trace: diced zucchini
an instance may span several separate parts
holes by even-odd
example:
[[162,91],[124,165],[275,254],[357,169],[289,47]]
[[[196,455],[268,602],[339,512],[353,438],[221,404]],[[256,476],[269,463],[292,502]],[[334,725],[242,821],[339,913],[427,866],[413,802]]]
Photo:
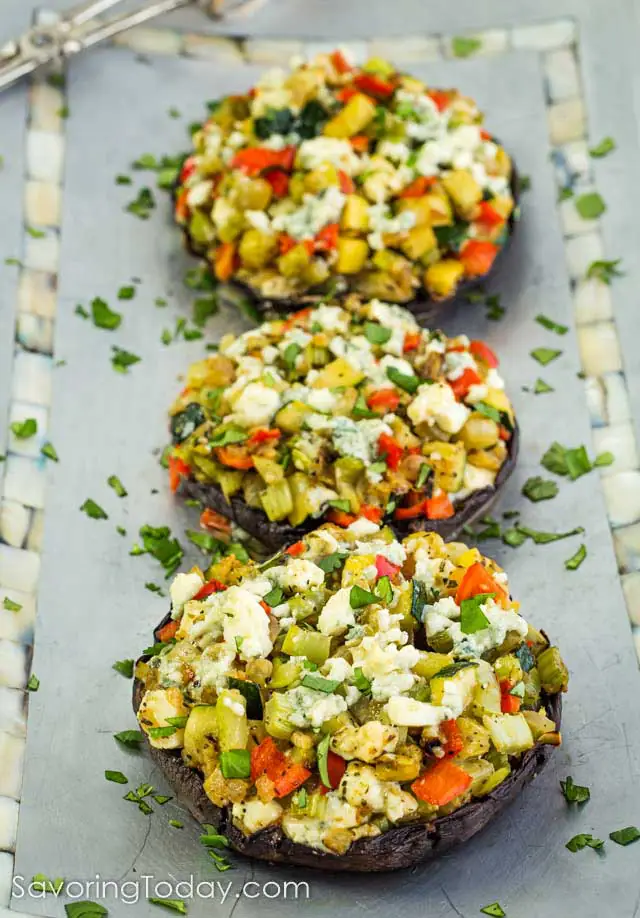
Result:
[[540,678],[537,667],[533,667],[530,671],[524,674],[523,679],[525,692],[523,699],[523,705],[531,708],[535,707],[539,704],[541,687]]
[[339,236],[337,246],[337,260],[335,266],[335,270],[340,274],[356,274],[362,270],[366,262],[369,252],[369,248],[367,242],[362,239],[351,238],[346,236]]
[[234,180],[229,196],[231,203],[241,211],[252,210],[264,211],[270,204],[273,192],[271,185],[264,177],[251,178],[234,172]]
[[293,279],[301,277],[311,261],[311,256],[306,246],[300,243],[291,248],[286,254],[280,256],[277,263],[279,272],[285,277]]
[[424,283],[428,291],[436,298],[444,299],[453,295],[456,289],[458,284],[464,273],[464,269],[462,264],[459,260],[448,258],[450,259],[443,259],[427,267],[424,273]]
[[197,243],[201,245],[209,245],[215,238],[215,229],[212,223],[209,219],[202,211],[196,210],[190,218],[188,232],[192,239]]
[[221,751],[246,748],[249,737],[248,723],[246,713],[246,701],[242,694],[235,689],[225,689],[219,695],[216,704],[217,730],[219,747]]
[[[545,709],[541,707],[539,711],[526,710],[521,712],[524,718],[525,718],[530,728],[535,741],[545,743],[545,738],[550,736],[557,737],[558,735],[555,722],[546,715]],[[560,743],[550,743],[554,745]]]
[[388,77],[394,74],[395,70],[394,66],[388,61],[379,57],[372,57],[364,64],[362,69],[366,72],[377,74],[383,77]]
[[408,745],[400,748],[395,754],[385,754],[376,762],[375,767],[376,776],[383,781],[393,781],[401,783],[414,780],[419,775],[422,764],[422,751],[417,745]]
[[449,654],[430,652],[420,652],[420,658],[413,668],[413,672],[417,675],[428,680],[429,680],[444,668],[454,662],[453,656]]
[[261,500],[262,506],[270,521],[278,521],[284,519],[292,512],[293,506],[293,501],[289,484],[287,479],[283,479],[276,483],[269,485],[261,496]]
[[568,670],[563,660],[557,647],[553,646],[543,651],[537,658],[536,663],[540,678],[542,689],[548,693],[557,693],[566,691],[568,686]]
[[452,225],[454,221],[453,211],[449,200],[446,194],[441,191],[431,191],[425,196],[428,200],[431,226],[435,227]]
[[534,737],[527,721],[522,714],[505,714],[483,715],[483,722],[497,751],[509,755],[515,755],[523,752],[533,747],[534,743]]
[[313,388],[320,389],[327,388],[331,389],[340,387],[355,386],[364,378],[364,373],[359,368],[355,367],[344,358],[339,357],[326,366],[319,374],[312,384]]
[[217,709],[215,705],[200,705],[191,709],[184,732],[184,756],[192,766],[202,766],[206,747],[213,747],[217,732]]
[[356,194],[348,194],[341,216],[341,228],[346,231],[359,232],[363,232],[368,229],[369,221],[368,213],[369,207],[367,200],[361,196]]
[[[171,749],[179,748],[183,745],[184,733],[184,728],[171,725],[169,719],[185,717],[189,713],[179,688],[175,687],[146,690],[137,713],[137,717],[142,730],[147,734],[150,744],[156,748]],[[164,728],[171,731],[168,736],[154,735],[155,731]]]
[[303,656],[320,667],[329,658],[331,640],[330,636],[314,631],[305,630],[294,624],[289,629],[282,645],[282,652],[291,656]]
[[275,460],[259,456],[253,456],[253,462],[255,468],[263,480],[269,485],[279,483],[284,477],[284,468]]
[[301,431],[305,416],[313,412],[311,408],[300,401],[292,401],[285,405],[275,416],[274,423],[276,427],[287,433],[297,433]]
[[466,460],[466,452],[463,444],[459,442],[431,441],[424,443],[422,453],[429,458],[429,463],[433,468],[436,487],[448,492],[456,492],[462,487]]
[[477,205],[482,199],[482,189],[479,183],[475,180],[470,171],[463,169],[454,169],[443,176],[442,183],[446,191],[452,200],[455,210],[462,218],[471,219]]
[[318,167],[313,169],[305,175],[304,180],[305,192],[316,195],[331,186],[335,186],[339,184],[339,180],[336,167],[330,163],[323,163]]
[[450,703],[449,699],[455,698],[464,710],[470,704],[476,686],[477,678],[476,667],[467,667],[450,676],[435,676],[430,681],[432,703],[446,706]]
[[241,488],[244,476],[244,472],[237,470],[227,470],[219,467],[216,477],[217,482],[221,489],[227,501]]
[[507,764],[495,770],[478,788],[474,789],[473,794],[476,797],[482,797],[487,795],[503,782],[511,773],[511,767]]
[[468,418],[460,432],[459,436],[461,441],[468,450],[483,450],[495,446],[499,439],[499,426],[495,421],[479,412],[473,412]]
[[483,759],[470,759],[472,760],[458,761],[455,763],[472,777],[473,781],[469,789],[473,796],[478,796],[478,792],[482,793],[486,783],[493,775],[494,769],[490,762]]
[[264,710],[264,724],[266,732],[271,736],[277,739],[289,739],[296,727],[291,723],[290,718],[293,711],[291,701],[286,694],[278,692],[274,692],[265,705]]
[[514,685],[522,680],[523,676],[523,671],[520,662],[516,656],[512,653],[500,656],[495,660],[493,665],[496,676],[499,682],[508,681]]
[[376,110],[376,105],[369,97],[358,92],[351,98],[340,112],[325,124],[323,131],[324,136],[339,138],[348,138],[359,133],[373,120]]
[[417,261],[437,249],[437,239],[430,225],[426,225],[416,226],[409,230],[406,238],[401,242],[400,246],[403,252],[412,260]]
[[282,657],[276,657],[273,662],[273,670],[271,678],[269,681],[269,687],[273,689],[284,688],[288,687],[299,679],[302,673],[303,668],[301,664]]

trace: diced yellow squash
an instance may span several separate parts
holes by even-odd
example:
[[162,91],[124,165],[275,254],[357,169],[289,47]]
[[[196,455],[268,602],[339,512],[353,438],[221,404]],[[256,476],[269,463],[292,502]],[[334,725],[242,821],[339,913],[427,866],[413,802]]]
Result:
[[394,66],[388,61],[380,57],[371,57],[363,66],[363,70],[368,73],[373,73],[385,77],[391,76],[395,71]]
[[431,191],[425,196],[429,204],[430,221],[432,226],[448,226],[453,224],[454,218],[451,204],[446,194],[441,191]]
[[301,172],[294,172],[291,176],[288,189],[288,193],[292,200],[297,204],[302,204],[305,191],[305,174]]
[[341,228],[346,231],[351,231],[355,232],[367,230],[369,221],[368,214],[368,203],[365,198],[357,194],[348,194],[341,217]]
[[295,278],[300,277],[308,266],[311,260],[311,256],[305,245],[301,243],[296,245],[278,259],[278,268],[281,274],[288,278]]
[[283,407],[276,415],[274,421],[276,427],[287,433],[297,433],[301,430],[306,415],[312,412],[312,408],[300,401],[292,401]]
[[369,250],[367,242],[361,239],[355,239],[343,236],[338,237],[337,252],[338,255],[335,267],[336,273],[345,274],[355,274],[362,270],[366,262]]
[[506,714],[484,715],[483,722],[497,751],[509,755],[514,755],[525,751],[533,747],[535,743],[531,730],[523,714]]
[[449,258],[441,260],[427,267],[424,273],[424,285],[432,296],[436,299],[445,299],[453,295],[464,273],[463,265],[456,259]]
[[229,202],[240,211],[255,210],[264,211],[270,204],[273,192],[270,183],[262,177],[251,178],[237,173],[234,177],[234,181],[229,193]]
[[257,229],[253,228],[246,231],[243,235],[240,242],[238,252],[243,265],[252,269],[258,269],[270,262],[277,252],[278,246],[276,237],[272,234],[268,233],[264,233]]
[[479,412],[473,412],[469,417],[459,434],[460,438],[464,445],[469,450],[483,450],[495,446],[499,439],[499,428],[496,422],[492,419],[487,417]]
[[416,226],[431,225],[432,221],[431,216],[431,210],[430,195],[425,195],[418,197],[401,198],[397,203],[397,209],[399,213],[404,212],[408,212],[414,214],[416,219]]
[[321,258],[312,258],[309,264],[305,269],[302,276],[305,284],[309,287],[318,285],[327,280],[330,274],[330,269],[326,261]]
[[[422,652],[421,650],[419,659],[413,668],[413,672],[417,675],[428,680],[429,680],[444,668],[454,662],[454,655],[431,652]],[[411,596],[411,590],[407,595]]]
[[348,138],[359,133],[371,122],[375,115],[376,105],[369,97],[360,93],[356,93],[339,113],[326,123],[323,132],[325,136],[337,138]]
[[331,186],[337,186],[339,183],[338,173],[336,167],[330,163],[322,163],[321,165],[307,173],[304,178],[304,187],[306,192],[312,194],[316,195]]
[[434,232],[430,225],[425,224],[421,226],[416,226],[409,230],[406,238],[401,242],[400,247],[405,254],[412,260],[417,261],[437,248],[437,240]]
[[444,188],[452,200],[456,212],[463,218],[470,218],[473,214],[477,205],[482,199],[482,188],[469,171],[464,169],[455,169],[443,176],[442,181]]
[[215,705],[199,705],[191,709],[184,732],[184,755],[190,765],[194,766],[202,766],[205,752],[209,746],[214,746],[214,739],[217,734],[217,714]]
[[476,547],[468,549],[456,559],[456,564],[466,570],[475,563],[479,563],[481,560],[481,556],[479,551]]
[[491,665],[485,661],[481,661],[477,669],[477,684],[473,694],[471,712],[479,717],[486,715],[499,714],[501,710],[501,696],[500,687]]
[[246,701],[243,695],[236,689],[225,689],[219,695],[216,704],[217,734],[220,751],[246,748],[249,737],[249,731],[246,713]]
[[364,378],[364,373],[359,369],[355,367],[344,358],[336,358],[321,371],[312,384],[312,387],[318,389],[327,388],[332,389],[347,386],[356,386]]
[[457,492],[462,486],[466,461],[466,454],[464,446],[461,442],[429,441],[423,445],[422,453],[427,456],[434,471],[435,486],[448,492]]
[[360,555],[348,557],[343,568],[341,582],[341,587],[345,588],[359,583],[362,585],[364,571],[369,567],[375,564],[375,555],[371,554],[369,555]]

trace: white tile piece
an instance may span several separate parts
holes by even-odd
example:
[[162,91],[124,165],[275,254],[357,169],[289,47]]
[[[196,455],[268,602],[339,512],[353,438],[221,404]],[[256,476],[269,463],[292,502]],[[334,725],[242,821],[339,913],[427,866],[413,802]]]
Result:
[[245,41],[243,47],[246,58],[251,62],[260,64],[286,66],[291,57],[303,54],[303,42],[299,40],[278,39],[270,40],[255,39]]
[[59,184],[62,178],[64,151],[64,144],[63,135],[54,133],[34,130],[29,130],[27,136],[27,164],[28,176],[32,179]]
[[165,29],[138,26],[114,37],[114,44],[127,47],[139,53],[147,54],[165,54],[178,55],[182,46],[182,37],[180,33]]
[[548,52],[544,57],[543,65],[549,96],[552,102],[560,102],[578,96],[580,92],[580,80],[576,58],[572,48],[565,47]]
[[0,797],[0,851],[15,851],[15,846],[18,817],[18,802],[12,799],[4,797]]
[[37,79],[30,88],[30,128],[35,130],[56,133],[62,130],[61,110],[64,105],[64,95],[58,88],[51,85],[45,80]]
[[14,358],[12,386],[12,395],[14,399],[36,405],[49,406],[51,402],[52,374],[53,369],[51,357],[18,349]]
[[242,51],[238,42],[232,39],[194,34],[184,34],[184,52],[188,55],[193,57],[219,61],[240,62],[243,58]]
[[606,410],[607,422],[612,425],[621,423],[626,421],[632,417],[627,385],[623,374],[619,372],[605,373],[601,378],[601,383],[604,389],[605,395]]
[[40,553],[42,550],[42,544],[44,520],[44,510],[34,510],[32,513],[31,523],[27,538],[26,546],[29,550]]
[[574,315],[578,325],[613,319],[613,306],[610,286],[595,279],[589,279],[583,278],[577,282],[573,295]]
[[576,40],[576,22],[571,19],[562,19],[544,23],[515,27],[512,33],[512,40],[515,48],[532,48],[538,50],[546,50],[569,45]]
[[616,459],[611,465],[600,467],[599,471],[603,477],[637,469],[640,465],[633,426],[631,422],[627,422],[593,430],[593,441],[596,454],[604,452],[611,452]]
[[27,181],[25,189],[25,219],[28,226],[56,227],[60,226],[61,198],[61,187],[51,182]]
[[35,238],[27,233],[25,243],[25,252],[23,262],[25,267],[41,271],[54,273],[58,270],[60,247],[60,242],[57,230],[53,229],[46,231],[46,236]]
[[20,549],[26,541],[31,519],[31,512],[19,502],[3,499],[0,503],[0,538],[9,545]]
[[54,330],[52,321],[41,316],[24,313],[19,313],[17,323],[17,340],[27,349],[48,355],[53,353],[53,340]]
[[583,139],[586,134],[586,115],[583,101],[580,97],[552,104],[547,110],[550,138],[552,145],[562,145]]
[[28,678],[28,652],[26,647],[7,640],[0,640],[0,685],[10,688],[25,689]]
[[589,412],[590,424],[592,428],[598,428],[604,426],[608,423],[607,416],[607,409],[605,391],[601,378],[592,376],[584,379],[584,386],[588,412]]
[[25,746],[24,738],[6,733],[0,733],[0,796],[10,797],[19,800],[22,783],[22,774]]
[[[11,897],[14,866],[14,859],[12,853],[8,852],[0,852],[0,909],[4,910],[8,905]],[[15,914],[7,912],[6,914]]]
[[[36,609],[36,600],[34,595],[15,590],[11,590],[0,587],[0,638],[12,641],[16,643],[29,645],[33,644],[33,637]],[[5,597],[22,607],[16,612],[4,608],[3,603]]]
[[622,359],[617,331],[613,322],[603,322],[578,327],[578,342],[581,358],[582,369],[589,376],[599,376],[603,374],[622,370]]
[[372,39],[369,44],[370,53],[372,57],[380,57],[388,59],[392,62],[399,64],[426,61],[435,61],[441,58],[440,41],[435,37],[406,36],[398,38],[390,38]]
[[592,161],[588,151],[588,143],[584,140],[578,140],[568,143],[558,148],[565,160],[568,169],[572,175],[573,185],[581,191],[589,184],[593,182]]
[[45,458],[37,459],[9,454],[5,463],[5,478],[3,494],[5,500],[14,500],[22,503],[29,508],[44,509],[46,482]]
[[[633,625],[640,626],[640,572],[634,571],[621,576],[621,581],[626,602],[628,614]],[[636,642],[636,646],[640,649],[640,645]]]
[[18,306],[19,312],[54,320],[56,314],[57,292],[57,279],[55,274],[37,271],[29,269],[23,269],[20,275],[18,289]]
[[0,918],[33,918],[33,914],[28,914],[24,912],[19,912],[12,909],[5,909],[0,906]]
[[23,422],[28,419],[34,419],[37,424],[37,431],[33,436],[21,439],[10,429],[8,445],[9,452],[18,455],[36,458],[40,456],[41,447],[47,439],[47,434],[49,415],[48,409],[40,405],[19,401],[13,401],[10,406],[9,418],[10,424]]
[[24,691],[8,687],[0,686],[0,730],[20,736],[26,736],[26,696]]
[[[603,242],[598,232],[594,230],[593,232],[570,238],[565,241],[565,251],[569,273],[572,279],[578,280],[584,278],[591,263],[596,260],[602,260],[604,256]],[[596,223],[592,221],[595,227]]]
[[36,593],[40,568],[40,558],[37,553],[26,550],[14,548],[0,543],[0,588],[17,590],[26,593]]
[[305,42],[303,48],[303,53],[309,60],[319,54],[329,54],[337,49],[341,50],[349,62],[357,65],[364,64],[370,56],[368,44],[366,41],[349,41],[345,42],[337,41],[315,41],[311,42]]
[[612,528],[630,525],[640,519],[640,471],[629,471],[620,473],[603,478],[602,484],[610,522]]

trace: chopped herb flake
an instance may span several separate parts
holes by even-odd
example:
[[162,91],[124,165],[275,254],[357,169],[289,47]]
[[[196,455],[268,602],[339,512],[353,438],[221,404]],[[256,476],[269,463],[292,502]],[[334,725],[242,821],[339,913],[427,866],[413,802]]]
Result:
[[139,190],[137,197],[133,200],[125,207],[125,211],[130,213],[144,220],[149,219],[152,211],[156,205],[152,190],[148,187],[144,187]]
[[140,731],[136,730],[125,730],[113,735],[115,740],[120,744],[130,749],[138,749],[144,738],[144,734]]
[[575,199],[575,203],[576,209],[581,217],[586,220],[595,219],[599,217],[606,209],[605,203],[599,192],[589,192],[581,195]]
[[608,136],[601,140],[598,144],[589,149],[589,153],[592,158],[601,158],[606,156],[617,148],[615,141],[612,137]]
[[22,421],[15,421],[11,423],[10,428],[15,437],[19,439],[27,439],[35,435],[38,429],[38,424],[36,418],[28,418]]
[[40,685],[40,680],[33,672],[30,676],[26,686],[27,691],[32,692],[38,692]]
[[51,459],[53,461],[58,462],[59,458],[56,450],[52,443],[48,441],[43,444],[40,450],[41,454],[47,458]]
[[596,850],[601,850],[604,846],[604,841],[594,837],[590,834],[578,834],[568,841],[565,846],[568,850],[574,853],[588,847]]
[[79,509],[92,519],[99,520],[108,519],[107,513],[94,501],[88,497]]
[[128,784],[128,779],[123,773],[119,771],[105,770],[105,779],[111,782],[121,784]]
[[565,568],[568,570],[574,570],[578,569],[587,556],[587,550],[585,545],[581,544],[575,554],[565,561]]
[[592,262],[587,269],[586,276],[589,279],[595,279],[609,285],[615,277],[623,276],[624,272],[619,269],[621,263],[621,259],[613,260],[597,260]]
[[132,285],[127,286],[123,286],[119,288],[117,296],[119,300],[130,300],[134,298],[136,294],[136,288]]
[[107,303],[98,296],[91,301],[91,316],[96,327],[108,330],[116,330],[120,325],[122,321],[122,315],[110,309]]
[[125,660],[116,661],[112,666],[112,668],[123,676],[129,679],[133,677],[134,667],[134,659],[123,659]]
[[9,597],[5,596],[3,600],[3,606],[4,610],[16,613],[20,612],[22,608],[22,605],[10,599]]
[[221,752],[220,757],[220,767],[223,775],[226,779],[239,778],[248,778],[251,773],[250,752],[245,749],[234,749]]
[[382,345],[389,341],[392,334],[392,330],[381,325],[375,322],[365,322],[364,329],[365,336],[370,343],[376,345],[374,344]]
[[615,456],[609,451],[605,451],[597,455],[593,462],[593,467],[602,467],[609,466],[613,464],[615,460]]
[[560,335],[565,335],[569,330],[568,326],[562,325],[555,322],[542,314],[536,315],[536,322],[548,330],[552,331]]
[[545,347],[540,347],[531,351],[530,354],[534,359],[542,365],[546,366],[561,355],[563,351]]
[[187,904],[182,900],[178,899],[174,899],[153,897],[149,897],[148,901],[152,904],[160,906],[183,915],[187,915]]
[[588,787],[575,784],[571,776],[567,776],[565,780],[560,782],[561,789],[567,803],[573,803],[582,804],[588,802],[590,798],[590,791]]
[[558,493],[558,485],[552,480],[544,479],[540,476],[535,476],[528,479],[523,486],[522,491],[523,495],[533,502],[537,502],[555,497]]
[[387,368],[387,376],[395,385],[411,394],[415,393],[421,382],[420,378],[414,375],[407,375],[400,372],[396,367],[391,366]]
[[506,914],[498,902],[495,902],[480,909],[480,912],[489,916],[492,916],[492,918],[506,918]]
[[128,493],[119,478],[115,475],[110,475],[107,480],[107,483],[115,492],[118,497],[122,498],[126,497]]
[[351,589],[349,598],[351,609],[358,609],[374,603],[379,603],[380,601],[379,597],[372,593],[363,589],[359,585],[354,585]]
[[141,358],[134,354],[116,346],[112,346],[113,353],[111,359],[112,367],[118,372],[123,373],[127,373],[129,367],[141,361]]
[[640,839],[640,830],[634,826],[630,826],[622,829],[611,832],[609,838],[617,844],[622,846],[626,846]]
[[451,46],[452,52],[455,57],[462,58],[466,58],[472,55],[480,49],[482,45],[482,41],[478,38],[466,36],[457,36],[452,39]]
[[325,678],[312,674],[306,674],[303,678],[301,684],[305,687],[328,694],[333,693],[340,683],[340,681]]
[[550,385],[540,378],[538,378],[534,386],[533,390],[534,394],[542,394],[555,391]]
[[460,605],[460,623],[461,631],[465,634],[471,634],[489,627],[490,623],[488,619],[482,610],[481,605],[495,594],[479,594],[471,598],[463,600]]

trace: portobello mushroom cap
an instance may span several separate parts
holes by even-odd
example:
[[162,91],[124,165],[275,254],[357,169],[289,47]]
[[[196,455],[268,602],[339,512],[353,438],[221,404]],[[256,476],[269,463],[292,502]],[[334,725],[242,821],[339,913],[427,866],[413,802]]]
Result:
[[[248,506],[242,498],[234,495],[230,501],[226,499],[218,485],[201,483],[191,477],[183,477],[177,493],[186,498],[193,499],[227,517],[274,552],[280,550],[282,546],[296,541],[322,523],[322,519],[310,518],[301,525],[293,526],[285,522],[271,522],[262,509]],[[496,476],[495,486],[476,490],[462,501],[453,517],[440,520],[420,519],[403,523],[389,519],[384,522],[394,530],[397,537],[402,538],[416,531],[434,531],[447,541],[456,539],[466,525],[470,525],[488,511],[515,468],[519,449],[519,428],[516,422],[508,445],[508,456]]]
[[[394,827],[375,837],[355,840],[344,855],[337,855],[294,842],[287,838],[279,826],[271,826],[247,836],[233,824],[229,807],[219,808],[211,802],[204,791],[202,778],[198,772],[184,764],[179,750],[169,751],[152,747],[145,738],[153,760],[161,770],[176,794],[177,798],[200,824],[210,824],[227,837],[231,848],[247,856],[264,861],[342,872],[379,872],[408,868],[433,859],[468,840],[483,828],[514,800],[526,785],[533,780],[546,764],[554,747],[547,745],[537,745],[524,753],[510,775],[484,798],[467,803],[451,814],[427,823],[409,823]],[[561,695],[547,695],[543,694],[541,699],[551,719],[560,727],[562,706]],[[137,712],[144,693],[143,683],[136,679],[133,688],[133,709]],[[169,620],[167,615],[154,634]]]

